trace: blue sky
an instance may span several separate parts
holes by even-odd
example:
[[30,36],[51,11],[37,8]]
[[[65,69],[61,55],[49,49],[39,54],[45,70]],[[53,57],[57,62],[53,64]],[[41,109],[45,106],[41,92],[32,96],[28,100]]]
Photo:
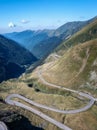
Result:
[[26,29],[42,29],[47,28],[51,29],[56,28],[65,23],[71,21],[76,21],[81,20],[81,21],[89,19],[97,15],[97,0],[0,0],[0,33],[14,31],[20,31]]

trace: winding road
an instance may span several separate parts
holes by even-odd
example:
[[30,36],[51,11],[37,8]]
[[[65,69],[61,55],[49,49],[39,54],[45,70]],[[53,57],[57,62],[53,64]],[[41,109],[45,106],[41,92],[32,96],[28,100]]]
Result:
[[0,130],[8,130],[7,127],[4,122],[0,121]]
[[[48,110],[60,113],[67,114],[73,114],[81,112],[86,111],[93,106],[94,102],[97,101],[97,99],[93,98],[94,97],[90,95],[85,93],[70,89],[50,83],[46,81],[45,80],[42,76],[42,74],[41,76],[42,72],[39,68],[37,71],[39,78],[43,83],[43,84],[58,88],[64,90],[72,92],[80,95],[81,96],[86,98],[89,99],[89,103],[85,106],[82,108],[74,110],[61,110],[46,106],[47,105],[43,105],[35,102],[22,96],[18,94],[12,94],[7,97],[6,96],[5,102],[11,105],[13,105],[18,106],[27,110],[39,116],[45,120],[48,121],[53,124],[60,128],[60,129],[65,130],[72,130],[72,129],[65,125],[57,121],[43,113],[33,108],[23,104],[24,103],[21,103],[12,99],[13,98],[18,98],[23,100],[28,103],[33,105],[34,106]],[[2,128],[1,130],[3,130]]]
[[[24,103],[21,103],[17,101],[11,100],[11,98],[18,98],[23,100],[27,102],[28,103],[32,104],[32,105],[36,106],[36,103],[39,108],[39,105],[42,105],[34,102],[20,95],[16,94],[12,94],[8,96],[5,100],[5,102],[11,105],[13,105],[18,106],[27,110],[39,116],[45,120],[48,121],[53,124],[60,128],[60,129],[65,130],[72,130],[72,129],[57,121],[52,118],[37,110],[33,108],[23,104]],[[4,130],[2,129],[0,129],[0,130]]]
[[66,114],[74,114],[85,111],[92,107],[95,101],[97,100],[94,98],[90,95],[85,93],[70,89],[60,86],[47,82],[42,76],[41,74],[42,74],[41,70],[38,69],[37,73],[38,73],[39,78],[42,82],[43,84],[51,86],[57,88],[68,91],[78,94],[81,96],[82,96],[90,100],[88,104],[84,107],[79,109],[73,110],[68,110],[64,111],[66,110],[62,111],[64,110],[59,110],[52,108],[51,108],[48,110],[52,109],[52,111],[53,111]]

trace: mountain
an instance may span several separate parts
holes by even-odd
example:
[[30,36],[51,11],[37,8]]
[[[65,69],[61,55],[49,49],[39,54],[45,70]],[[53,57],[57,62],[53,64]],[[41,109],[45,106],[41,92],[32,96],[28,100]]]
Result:
[[63,86],[70,88],[77,89],[83,89],[81,90],[87,89],[87,91],[91,91],[93,92],[95,88],[96,90],[97,80],[97,37],[96,39],[88,41],[82,44],[76,45],[68,50],[69,51],[66,51],[64,55],[54,64],[51,65],[53,66],[49,68],[45,68],[46,71],[44,71],[43,76],[46,80],[52,83]]
[[71,37],[67,40],[61,43],[58,47],[57,49],[56,47],[56,52],[58,53],[59,51],[60,54],[65,52],[64,51],[70,47],[71,47],[77,44],[83,43],[90,40],[97,38],[97,18],[95,17],[96,18],[92,21],[94,22],[92,22],[86,26],[78,32],[76,33]]
[[65,24],[61,26],[57,29],[55,30],[54,34],[55,36],[59,36],[64,40],[68,39],[69,38],[75,33],[82,29],[82,28],[96,20],[97,20],[97,16],[89,20],[85,21],[78,21],[68,22]]
[[26,39],[29,38],[29,39],[34,35],[35,31],[27,30],[26,31],[20,32],[16,32],[5,34],[4,36],[9,38],[19,43],[21,43],[22,46],[27,46]]
[[[92,102],[93,101],[83,97],[80,92],[84,92],[85,93],[96,98],[97,98],[97,45],[96,24],[96,19],[94,23],[93,21],[89,26],[83,28],[84,31],[81,30],[81,31],[75,34],[68,39],[60,39],[64,41],[64,45],[66,44],[66,46],[61,47],[58,51],[57,50],[58,54],[55,53],[50,55],[48,60],[46,59],[38,68],[33,71],[32,72],[33,65],[29,69],[29,73],[24,73],[23,75],[16,79],[9,80],[0,84],[0,98],[1,102],[0,103],[1,113],[3,109],[5,110],[2,115],[6,115],[5,120],[11,119],[10,117],[10,113],[6,114],[5,114],[7,110],[11,111],[13,110],[18,112],[22,115],[29,119],[30,123],[44,129],[45,130],[51,130],[56,129],[54,130],[60,129],[50,123],[49,123],[41,118],[30,112],[15,106],[11,107],[2,100],[4,99],[5,101],[6,96],[11,93],[17,93],[37,103],[42,104],[46,104],[46,106],[50,106],[51,108],[55,108],[61,110],[72,110],[76,111],[79,109],[83,110],[83,107],[87,108],[87,107],[91,105]],[[41,112],[44,112],[49,116],[60,122],[61,122],[65,125],[69,126],[71,129],[76,130],[96,130],[97,128],[97,105],[96,100],[95,102],[91,108],[86,111],[75,114],[68,114],[58,113],[41,109]],[[71,88],[79,91],[79,93],[74,93],[71,89],[71,92],[64,90],[63,87]],[[15,112],[15,116],[11,116],[15,121],[17,127],[18,125],[18,121],[20,122],[21,118],[19,118],[15,119],[16,115],[16,113]],[[76,40],[72,41],[72,46],[69,42],[67,45],[67,42],[71,39],[75,39]],[[45,49],[45,48],[41,47],[42,52],[44,53],[43,49],[44,50],[47,51],[47,49],[52,46],[46,46],[49,47]],[[49,38],[52,42],[53,41],[59,40],[57,39],[52,39],[54,36]],[[44,39],[44,42],[42,41],[41,45],[45,46],[46,42]],[[56,88],[56,85],[61,85],[62,89],[60,88]],[[14,129],[15,124],[10,124],[12,129],[13,127]],[[59,51],[61,52],[62,50],[62,56],[58,55]],[[17,99],[22,103],[24,103],[24,101]],[[51,83],[57,84],[52,86],[51,86]],[[90,28],[89,33],[87,30]],[[44,81],[48,81],[50,83],[48,83]],[[77,35],[78,33],[82,35]],[[55,36],[56,37],[58,38],[60,37]],[[85,41],[83,40],[85,37]],[[79,43],[79,41],[83,41]],[[60,47],[59,43],[56,45],[59,45]],[[28,122],[27,119],[26,122]],[[27,129],[27,127],[24,128]],[[32,126],[31,129],[33,129]]]
[[53,30],[39,30],[35,31],[29,30],[24,30],[26,31],[18,32],[8,33],[4,34],[4,36],[9,38],[15,41],[28,48],[29,50],[30,48],[31,45],[32,47],[37,44],[43,40],[44,40],[51,36],[53,32]]
[[4,37],[5,36],[0,35],[0,83],[3,80],[10,79],[8,78],[13,78],[18,76],[25,70],[23,66],[26,65],[34,63],[36,60],[37,62],[37,58],[34,56],[27,50],[23,47],[21,46],[17,43]]
[[32,50],[33,54],[39,58],[42,59],[48,56],[59,44],[62,40],[60,38],[56,37],[52,37],[47,39],[43,41],[42,41],[38,44],[33,47]]
[[85,27],[80,31],[75,34],[70,38],[59,46],[57,49],[57,53],[58,55],[60,51],[63,56],[60,59],[51,65],[53,66],[47,69],[46,67],[45,69],[46,70],[43,74],[43,75],[47,81],[67,87],[69,87],[75,89],[85,89],[84,86],[86,86],[88,91],[94,91],[92,90],[96,89],[97,81],[97,43],[97,20],[96,20],[94,21]]
[[[63,88],[66,87],[67,89],[70,88],[76,90],[80,92],[83,92],[97,98],[97,35],[95,35],[95,31],[91,31],[91,41],[88,37],[86,40],[88,41],[82,43],[82,44],[75,44],[69,48],[66,49],[64,55],[61,57],[55,54],[49,55],[51,56],[48,61],[47,61],[37,69],[33,72],[30,72],[28,76],[26,73],[24,77],[21,77],[26,82],[31,92],[31,88],[34,88],[37,93],[37,97],[33,96],[34,97],[28,96],[32,99],[34,98],[37,102],[37,100],[42,102],[42,104],[45,104],[49,106],[48,104],[50,103],[50,106],[53,107],[59,108],[61,110],[76,110],[77,106],[77,109],[82,108],[87,104],[89,103],[89,99],[86,104],[87,99],[82,97],[79,95],[72,92],[65,91]],[[83,112],[75,114],[67,114],[67,115],[63,117],[63,113],[61,117],[60,114],[57,117],[59,119],[61,118],[62,121],[66,123],[66,121],[69,122],[68,125],[72,129],[77,130],[81,130],[84,128],[87,130],[89,129],[94,130],[96,130],[97,126],[97,111],[96,113],[97,107],[97,103],[95,103],[91,108],[85,112]],[[56,117],[56,113],[52,112],[47,112],[48,116],[54,114],[53,117]],[[62,87],[62,91],[60,94],[60,89],[55,87],[57,86],[55,85],[61,85]],[[90,30],[96,30],[96,26],[92,26]],[[51,86],[51,83],[56,84]],[[80,106],[81,102],[84,105]],[[70,122],[72,121],[71,120],[75,119],[75,121]],[[82,40],[85,37],[81,37]],[[76,126],[76,120],[78,121]],[[38,97],[41,95],[41,98]],[[92,24],[94,25],[94,21]],[[40,71],[40,73],[36,72]],[[45,94],[45,96],[42,95]],[[64,117],[65,121],[63,119]],[[49,128],[52,129],[54,128]]]
[[[91,22],[89,21],[82,22],[80,21],[78,22],[69,22],[55,30],[50,37],[47,38],[43,40],[36,44],[32,47],[32,46],[30,43],[28,50],[30,47],[30,51],[33,52],[33,53],[36,57],[40,59],[44,57],[46,57],[52,52],[53,52],[54,49],[60,45],[62,41],[65,41],[72,36],[72,35],[80,30],[85,26]],[[34,43],[36,42],[34,41],[33,41]]]
[[5,57],[7,61],[7,58],[9,62],[10,61],[21,65],[30,64],[36,61],[37,60],[36,57],[35,57],[26,49],[17,43],[4,37],[0,35],[0,56]]
[[10,33],[3,35],[19,43],[25,47],[29,49],[30,49],[30,46],[34,46],[34,44],[36,44],[41,41],[47,38],[48,38],[47,32],[39,30],[38,31],[27,30],[20,32],[16,32]]
[[[65,41],[70,38],[73,34],[77,32],[87,25],[94,21],[97,17],[95,17],[91,19],[86,21],[79,21],[69,22],[63,25],[55,30],[40,30],[36,31],[26,30],[22,32],[17,32],[4,34],[4,36],[8,37],[9,38],[14,40],[19,43],[26,48],[31,52],[38,58],[40,59],[45,57],[51,53],[59,44],[61,44],[62,41]],[[48,47],[48,52],[47,50]]]
[[[21,44],[23,46],[28,49],[31,52],[37,57],[40,58],[41,56],[38,55],[38,56],[36,52],[37,50],[35,50],[36,46],[39,47],[37,48],[39,50],[39,54],[42,50],[40,50],[38,48],[40,48],[41,49],[40,46],[41,46],[41,44],[44,44],[42,43],[43,40],[43,42],[46,41],[46,44],[49,38],[52,36],[53,33],[53,30],[38,30],[38,31],[31,31],[31,30],[27,30],[22,32],[13,32],[13,33],[7,33],[7,34],[4,34],[4,36],[11,39]],[[42,58],[46,56],[42,54],[43,56]],[[34,47],[35,46],[35,47]],[[45,48],[46,49],[46,48]],[[45,52],[46,53],[46,52]],[[47,54],[46,55],[47,55]]]

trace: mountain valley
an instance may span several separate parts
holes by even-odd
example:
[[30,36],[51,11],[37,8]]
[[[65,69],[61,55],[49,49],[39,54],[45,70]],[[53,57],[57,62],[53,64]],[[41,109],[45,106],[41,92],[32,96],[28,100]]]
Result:
[[13,40],[19,43],[31,52],[39,59],[41,59],[48,56],[56,47],[60,45],[62,41],[66,41],[69,38],[75,33],[81,30],[82,28],[91,23],[97,19],[97,17],[95,17],[91,19],[86,21],[80,21],[68,22],[65,24],[61,26],[54,30],[46,30],[48,29],[40,30],[36,31],[26,30],[22,32],[16,32],[4,34],[4,36]]
[[31,54],[28,50],[21,46],[17,43],[4,37],[1,34],[0,36],[0,82],[4,80],[11,79],[9,78],[14,78],[20,76],[24,71],[25,73],[25,66],[23,65],[29,65],[35,62],[36,60],[37,62],[37,58]]
[[[10,130],[16,130],[18,127],[18,130],[61,130],[61,124],[64,128],[66,127],[70,130],[97,130],[97,68],[97,17],[95,17],[87,21],[81,22],[70,22],[66,24],[55,30],[49,30],[39,31],[35,32],[30,30],[18,33],[18,32],[15,33],[5,34],[5,36],[0,36],[0,77],[1,81],[0,86],[0,121],[2,121],[7,125]],[[11,94],[18,94],[35,103],[32,105],[30,103],[17,97],[8,100],[9,104],[6,103],[7,96],[11,96]],[[52,121],[46,120],[42,118],[42,114],[49,116]],[[23,108],[18,106],[17,104],[22,104],[27,107],[27,110]],[[60,126],[54,124],[54,120],[58,122]],[[39,112],[39,115],[34,113],[34,109]],[[32,111],[33,108],[33,112],[28,111],[29,106]],[[72,111],[76,113],[68,113],[68,111]],[[36,104],[40,104],[38,108]],[[84,111],[79,112],[80,109]],[[19,74],[15,73],[19,71]],[[9,78],[6,78],[8,74]],[[14,105],[10,104],[14,102]],[[49,109],[43,109],[47,107]],[[51,111],[52,109],[57,111]],[[29,44],[28,48],[27,42]],[[87,106],[89,108],[86,110]],[[85,108],[85,110],[82,109]]]

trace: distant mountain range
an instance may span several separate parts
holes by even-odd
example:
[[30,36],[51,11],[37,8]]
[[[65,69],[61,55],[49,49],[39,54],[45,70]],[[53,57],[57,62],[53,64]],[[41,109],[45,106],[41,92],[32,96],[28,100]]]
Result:
[[96,20],[94,19],[97,19],[97,16],[89,20],[85,21],[79,21],[69,22],[63,25],[57,29],[55,30],[54,35],[57,36],[61,37],[63,40],[67,40],[70,36],[71,38],[71,34],[72,35],[80,30],[87,25]]
[[[13,35],[18,35],[17,40],[21,40],[23,42],[18,44],[18,43],[4,37],[0,35],[0,83],[0,95],[1,121],[8,121],[7,127],[12,128],[18,128],[22,129],[22,127],[18,127],[18,120],[21,124],[20,120],[22,119],[25,129],[29,128],[30,129],[35,129],[24,123],[28,121],[21,117],[17,117],[18,112],[25,117],[30,120],[30,123],[38,126],[44,129],[57,129],[57,127],[50,125],[42,120],[42,119],[33,114],[32,116],[29,111],[22,110],[18,107],[16,110],[17,114],[15,113],[9,113],[9,111],[15,111],[15,106],[11,108],[6,104],[5,104],[4,100],[7,95],[11,93],[15,93],[20,94],[36,102],[40,102],[42,104],[46,104],[52,107],[57,107],[61,110],[69,110],[84,109],[83,107],[87,108],[93,102],[94,104],[91,109],[83,113],[76,114],[72,114],[69,116],[61,115],[57,115],[52,112],[45,111],[48,116],[54,115],[51,116],[57,119],[56,120],[60,119],[64,125],[64,120],[71,129],[78,130],[86,129],[87,130],[97,130],[97,107],[95,101],[95,104],[91,97],[90,103],[88,99],[83,97],[82,94],[84,91],[84,95],[93,96],[96,100],[97,96],[97,17],[96,17],[88,21],[82,22],[70,22],[55,30],[31,31],[29,30],[18,33],[13,33]],[[19,77],[18,76],[25,71],[24,66],[28,64],[33,64],[27,68],[25,73],[20,77],[13,80],[9,80],[5,82],[1,82],[11,78]],[[37,61],[37,58],[32,54],[33,53],[41,59]],[[66,91],[69,89],[74,89],[70,91],[72,92]],[[68,89],[64,92],[64,87]],[[13,122],[9,125],[8,125],[10,121]],[[29,44],[29,48],[25,45]],[[24,46],[24,42],[22,40],[26,41]],[[52,84],[53,88],[49,86]],[[57,85],[60,85],[60,89],[59,88]],[[22,100],[19,102],[23,103]],[[29,41],[29,36],[31,41]],[[64,100],[66,102],[63,104]],[[24,48],[30,49],[28,50]],[[38,66],[38,68],[34,68]],[[4,112],[2,111],[4,108]],[[84,105],[89,104],[86,106]],[[62,91],[61,89],[62,85]]]
[[40,31],[42,30],[35,31],[28,30],[21,32],[17,32],[6,34],[3,35],[6,36],[6,37],[11,39],[19,43],[26,48],[36,56],[36,57],[41,58],[41,56],[35,54],[37,53],[35,49],[33,49],[37,47],[36,46],[40,48],[40,47],[42,43],[43,40],[43,42],[46,41],[47,43],[46,39],[47,41],[52,34],[53,32],[53,30],[44,30]]
[[5,36],[0,35],[0,83],[3,80],[10,79],[8,78],[13,78],[19,76],[23,71],[24,73],[25,69],[23,66],[26,65],[34,63],[36,60],[37,62],[37,58],[34,56],[26,49],[17,43],[4,37]]
[[4,34],[4,36],[13,40],[19,43],[26,48],[33,54],[38,58],[40,59],[45,57],[51,53],[62,41],[65,41],[72,36],[72,35],[80,30],[87,25],[92,22],[96,19],[97,19],[97,17],[95,17],[91,19],[86,21],[69,22],[63,25],[57,29],[55,30],[40,30],[36,31],[26,30],[22,32],[16,32]]

